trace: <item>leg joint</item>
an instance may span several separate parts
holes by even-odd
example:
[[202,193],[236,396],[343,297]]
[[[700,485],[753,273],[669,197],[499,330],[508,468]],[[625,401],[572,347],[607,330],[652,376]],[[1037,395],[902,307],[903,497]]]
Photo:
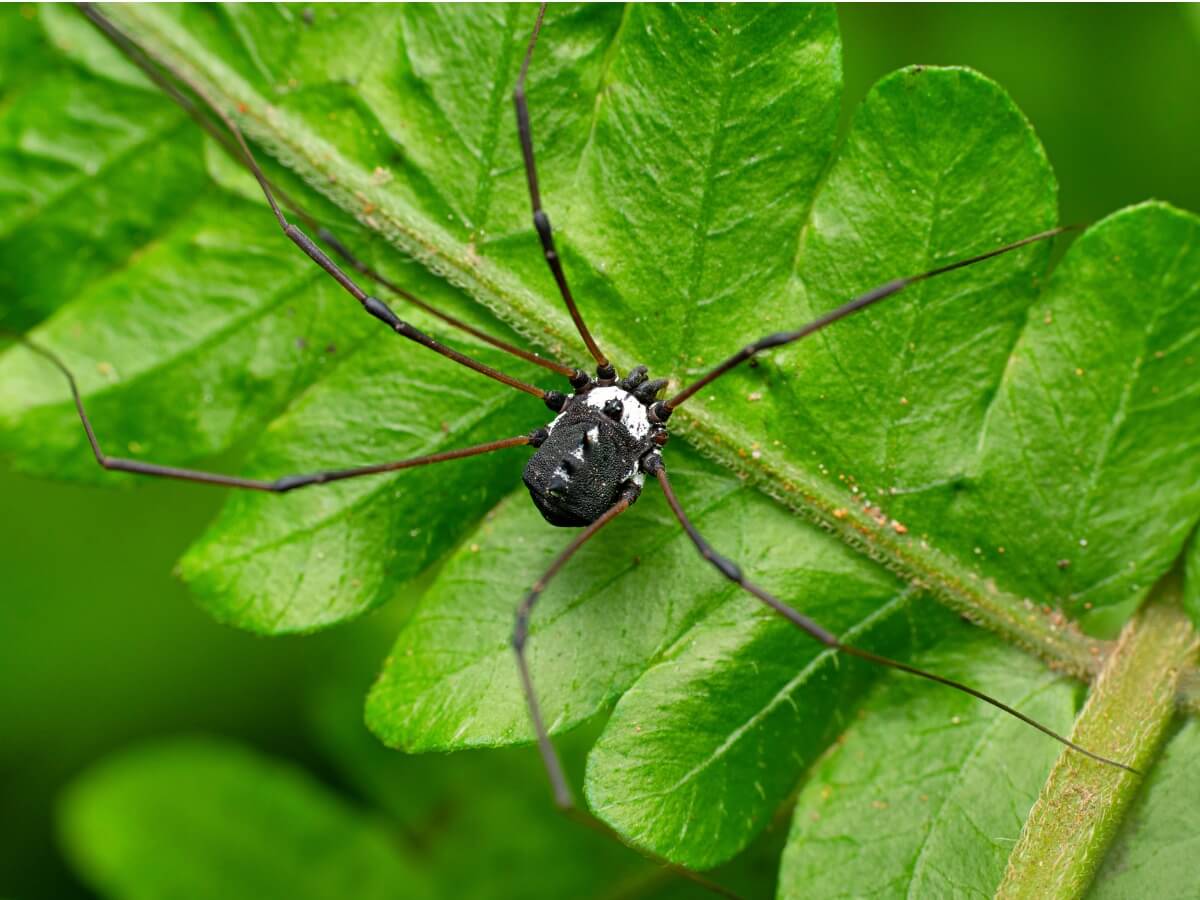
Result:
[[518,653],[524,652],[523,651],[528,639],[528,619],[526,615],[518,613],[511,638],[511,644],[514,650]]
[[768,335],[751,344],[747,345],[742,349],[741,353],[747,356],[751,356],[768,349],[788,343],[794,336],[786,332],[777,332]]
[[534,211],[533,216],[533,220],[535,227],[545,251],[547,255],[556,254],[553,239],[551,224],[548,216],[545,211],[539,208]]
[[511,643],[517,654],[522,652],[527,642],[530,617],[532,608],[542,588],[539,584],[534,587],[519,606],[515,615],[514,627],[511,638]]
[[321,475],[312,476],[298,475],[292,475],[279,478],[272,482],[271,489],[280,493],[285,493],[300,487],[310,484],[316,484],[323,483],[326,479]]
[[387,305],[387,304],[377,298],[368,295],[363,302],[363,306],[366,311],[373,316],[379,319],[397,331],[404,324]]
[[706,548],[704,555],[725,577],[738,583],[742,583],[743,575],[739,566],[732,561],[718,553],[710,548]]
[[652,451],[641,459],[642,470],[647,474],[653,476],[657,476],[658,472],[664,467],[660,453]]

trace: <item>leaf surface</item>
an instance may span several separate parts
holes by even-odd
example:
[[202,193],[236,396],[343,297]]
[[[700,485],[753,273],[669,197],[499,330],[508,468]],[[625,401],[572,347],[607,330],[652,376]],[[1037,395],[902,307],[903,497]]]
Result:
[[1081,235],[1052,274],[1012,352],[983,428],[973,515],[978,531],[961,535],[986,547],[1005,546],[1004,576],[1029,594],[1074,612],[1117,604],[1129,609],[1178,556],[1200,510],[1200,389],[1200,328],[1196,328],[1200,297],[1200,219],[1159,204],[1147,204],[1113,215]]
[[[353,690],[323,690],[313,714],[318,741],[339,773],[422,847],[422,856],[433,877],[436,894],[451,899],[493,900],[502,881],[505,896],[604,898],[653,871],[653,866],[605,837],[565,820],[548,800],[544,775],[536,755],[515,749],[454,755],[399,756],[380,744],[362,725],[361,687],[356,681]],[[589,734],[574,734],[563,749],[573,770],[581,762]]]
[[38,14],[44,29],[29,14],[32,7],[4,10],[4,40],[0,47],[0,273],[0,294],[5,297],[0,323],[11,329],[31,325],[96,282],[122,267],[130,255],[143,249],[196,203],[205,184],[199,137],[184,114],[111,49],[106,41],[69,8],[46,7]]
[[1088,894],[1090,900],[1122,900],[1144,896],[1150,891],[1163,896],[1185,896],[1194,891],[1196,850],[1199,841],[1195,828],[1195,798],[1200,790],[1195,763],[1200,753],[1200,723],[1192,719],[1184,723],[1169,741],[1133,810],[1125,821]]
[[[1060,747],[1020,723],[961,694],[897,673],[889,673],[872,693],[838,744],[807,778],[797,800],[780,876],[780,898],[810,897],[815,886],[827,897],[990,897],[1003,874],[1006,858]],[[973,684],[988,684],[990,691],[1055,729],[1067,729],[1075,711],[1076,689],[1011,648],[959,624],[944,621],[935,624],[948,631],[945,641],[913,659],[921,667]]]
[[[533,736],[519,685],[510,642],[516,604],[563,546],[560,534],[538,526],[541,520],[522,490],[506,500],[453,555],[402,632],[368,703],[368,723],[385,741],[413,751],[525,741]],[[659,495],[648,491],[638,503],[580,551],[572,561],[573,580],[552,581],[537,608],[531,627],[530,662],[551,729],[557,732],[585,720],[631,685],[651,660],[664,653],[691,624],[738,595],[738,590],[701,562]],[[728,475],[719,475],[688,454],[678,472],[681,496],[716,543],[732,552],[754,550],[753,565],[766,582],[791,591],[824,574],[797,564],[793,521],[787,513]],[[840,572],[873,601],[890,596],[892,580],[838,546],[818,538],[802,559]],[[670,572],[670,578],[654,578],[656,571]],[[773,545],[781,552],[769,555],[763,551]]]
[[294,898],[430,896],[424,877],[403,854],[383,824],[356,810],[293,767],[224,742],[198,739],[177,739],[129,752],[86,774],[67,794],[63,828],[68,851],[89,882],[107,896],[135,898],[165,897]]
[[[1048,279],[1045,243],[934,280],[723,379],[682,408],[672,422],[710,461],[670,446],[667,457],[686,505],[715,544],[768,586],[833,626],[902,653],[908,636],[865,626],[917,582],[954,607],[1079,675],[1093,670],[1095,646],[1056,613],[1095,611],[1098,629],[1118,622],[1173,563],[1197,518],[1199,405],[1194,402],[1200,221],[1159,203],[1122,211],[1084,233]],[[623,369],[641,361],[681,385],[751,338],[801,323],[877,283],[987,250],[1055,224],[1055,179],[1033,130],[1000,87],[970,70],[913,67],[884,78],[869,94],[835,147],[841,48],[832,10],[794,6],[766,13],[756,8],[552,7],[530,75],[530,102],[544,196],[575,291],[598,338]],[[291,10],[248,7],[113,7],[109,13],[151,49],[201,82],[269,152],[365,227],[340,233],[376,261],[367,233],[381,235],[462,289],[539,346],[577,363],[582,355],[533,237],[509,98],[533,8],[319,7],[307,18]],[[85,391],[116,446],[182,463],[257,439],[247,469],[263,474],[393,458],[526,431],[546,413],[381,334],[278,235],[259,202],[206,191],[187,220],[162,227],[163,242],[79,293],[36,334],[80,363]],[[832,678],[846,707],[869,686],[854,670],[830,668],[697,560],[651,485],[639,504],[579,556],[548,592],[534,622],[533,670],[556,731],[618,704],[588,771],[588,794],[623,833],[658,851],[706,865],[743,847],[840,725],[817,690]],[[220,618],[264,633],[322,628],[373,607],[452,554],[399,640],[368,705],[373,730],[405,749],[445,749],[529,740],[508,643],[514,605],[564,544],[515,488],[517,462],[496,457],[282,498],[236,496],[182,568]],[[17,350],[0,362],[5,447],[49,471],[82,472],[87,462],[63,391]],[[188,262],[221,273],[220,262],[192,255],[215,246],[241,262],[227,282],[178,285],[170,303],[158,288]],[[409,265],[404,281],[457,311],[470,308],[463,295]],[[286,281],[316,338],[289,326]],[[983,671],[983,689],[1004,688],[1003,666]],[[901,579],[850,555],[844,544],[865,551]],[[796,522],[793,511],[818,520],[834,538]],[[247,205],[245,221],[209,204]],[[791,760],[764,779],[762,759]],[[773,504],[726,469],[783,502]],[[319,356],[335,329],[337,353]]]
[[[736,853],[765,825],[796,784],[796,772],[806,769],[847,725],[862,693],[879,673],[878,668],[833,654],[750,598],[738,598],[690,629],[623,695],[590,758],[586,792],[591,808],[638,844],[653,846],[666,856],[703,870]],[[904,655],[913,632],[925,625],[910,610],[911,595],[893,583],[891,599],[859,571],[840,571],[848,560],[799,554],[793,545],[787,551],[788,580],[784,594],[848,642],[879,652]]]
[[[396,585],[412,578],[438,559],[518,481],[527,452],[517,448],[433,466],[430,476],[418,468],[280,495],[241,492],[232,496],[209,532],[183,557],[183,572],[218,618],[264,633],[305,631],[351,618],[392,597]],[[394,339],[391,346],[366,347],[272,423],[268,436],[247,466],[264,476],[402,459],[529,433],[541,423],[545,408],[532,397],[513,391],[478,388],[479,376],[459,371],[444,359],[431,364]],[[497,352],[476,348],[477,357],[497,366],[508,361]]]
[[[194,148],[205,190],[174,217],[155,216],[159,231],[151,245],[113,247],[126,253],[119,265],[80,286],[67,304],[38,330],[34,339],[60,354],[74,370],[102,445],[109,454],[172,464],[198,464],[243,445],[286,409],[248,465],[264,477],[396,459],[525,433],[543,421],[544,407],[384,332],[279,233],[255,184],[210,145],[206,160],[190,122],[183,134]],[[396,488],[396,475],[285,497],[235,496],[209,535],[186,557],[182,569],[216,617],[259,631],[303,631],[355,616],[388,598],[399,584],[437,560],[516,479],[520,458],[512,452],[442,467],[435,477],[418,480],[411,491]],[[0,359],[0,448],[26,470],[111,482],[131,477],[106,473],[94,464],[62,378],[40,358],[16,347]],[[337,230],[359,253],[444,309],[511,340],[506,328],[419,267],[378,260],[367,236],[339,219]],[[93,94],[89,117],[121,122],[124,81],[140,77],[114,65],[87,25],[78,36],[101,80],[84,81]],[[458,340],[478,357],[533,381],[538,370],[510,365],[508,358],[472,340]],[[54,244],[42,240],[29,269],[56,272]],[[93,201],[119,218],[135,194],[106,195]],[[48,11],[45,28],[75,34],[78,22]],[[54,120],[53,141],[69,145],[76,120]],[[174,146],[179,140],[149,136],[147,148]],[[428,330],[434,320],[418,311],[410,320]],[[16,105],[4,121],[20,124],[25,108]],[[304,196],[307,206],[329,212],[318,198]],[[86,181],[99,191],[103,170]],[[305,389],[320,382],[321,388],[297,403]],[[41,87],[61,90],[58,77]]]
[[[971,71],[912,68],[878,84],[855,115],[850,134],[827,171],[839,78],[835,22],[825,11],[797,8],[769,20],[754,10],[717,10],[698,16],[635,7],[622,14],[566,8],[548,20],[529,87],[547,206],[559,224],[567,267],[600,339],[624,362],[642,361],[681,380],[760,332],[797,323],[880,281],[983,250],[1054,224],[1054,179],[1034,133],[1001,89]],[[712,454],[901,570],[926,578],[943,598],[1082,672],[1090,668],[1086,647],[1021,614],[1030,581],[1007,567],[1000,538],[1021,534],[1041,503],[1017,466],[980,483],[984,441],[1014,345],[1027,320],[1049,249],[1042,244],[998,261],[946,276],[718,384],[679,415],[679,426]],[[420,9],[374,21],[369,9],[287,30],[292,53],[254,54],[281,25],[262,13],[238,12],[239,39],[218,32],[223,12],[185,12],[182,25],[163,12],[120,11],[137,34],[203,76],[221,72],[221,94],[247,107],[245,124],[345,207],[373,207],[363,218],[555,351],[571,339],[529,232],[517,146],[498,137],[518,54],[521,16],[498,8],[483,18]],[[1169,524],[1140,530],[1129,583],[1073,585],[1054,601],[1099,607],[1136,601],[1178,549],[1179,535]],[[356,61],[353,76],[325,58],[309,72],[298,68],[307,48],[368,25],[387,36]],[[334,72],[357,85],[360,97],[334,131],[314,107]],[[1116,534],[1125,497],[1100,490],[1088,514]],[[1117,380],[1073,387],[1106,391],[1082,423],[1094,433],[1124,386]],[[1187,466],[1155,470],[1154,490],[1179,492],[1197,481]],[[407,163],[397,172],[372,136],[388,132]],[[1059,571],[1044,542],[1021,572]],[[1167,260],[1150,253],[1151,277],[1171,289]],[[463,63],[466,58],[510,60],[507,83],[495,69]],[[265,86],[294,83],[277,105],[265,106]],[[983,509],[989,521],[981,544],[972,523]],[[1149,244],[1177,246],[1155,227]],[[1066,290],[1060,302],[1091,302]],[[553,48],[555,32],[577,38]],[[663,48],[698,47],[694,57]],[[684,97],[682,83],[704,87]],[[1023,506],[1006,505],[1020,491]]]

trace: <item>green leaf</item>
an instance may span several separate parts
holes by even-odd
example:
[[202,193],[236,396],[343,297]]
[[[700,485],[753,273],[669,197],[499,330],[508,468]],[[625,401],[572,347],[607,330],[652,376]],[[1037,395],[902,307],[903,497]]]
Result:
[[[848,713],[880,669],[860,661],[838,657],[747,596],[728,603],[688,631],[621,698],[590,758],[586,791],[590,807],[639,845],[652,847],[667,857],[702,870],[739,852],[759,832],[794,787],[797,772],[806,769],[847,724]],[[791,598],[814,598],[802,606],[850,644],[894,655],[902,652],[912,631],[924,624],[907,615],[910,595],[893,584],[894,598],[881,600],[881,586],[860,561],[830,553],[824,540],[798,553],[793,541],[775,566],[759,564],[762,571],[781,570],[790,575],[778,588]]]
[[[10,328],[28,326],[119,269],[194,205],[205,185],[198,132],[182,112],[148,83],[72,10],[50,6],[38,12],[49,33],[45,35],[26,15],[33,7],[6,7],[1,30],[15,38],[0,45],[0,256],[1,323]],[[70,54],[65,58],[52,53],[48,41]]]
[[1075,611],[1139,600],[1178,556],[1200,510],[1200,405],[1196,388],[1200,374],[1200,332],[1195,328],[1200,276],[1200,220],[1161,204],[1149,204],[1116,214],[1088,230],[1069,250],[1047,283],[1013,352],[982,432],[974,536],[982,545],[1007,547],[1005,577],[1031,595]]
[[[1105,612],[1097,628],[1118,622],[1174,560],[1196,520],[1198,405],[1188,402],[1194,378],[1198,219],[1157,204],[1120,213],[1087,232],[1047,281],[1047,244],[941,277],[716,383],[671,420],[711,461],[668,448],[682,498],[715,545],[789,600],[893,653],[909,643],[887,628],[863,630],[876,609],[911,591],[841,546],[864,550],[893,573],[1077,675],[1092,672],[1102,646],[1064,624],[1054,605]],[[869,93],[835,151],[841,64],[835,15],[828,8],[552,7],[530,75],[530,101],[543,190],[571,281],[598,338],[622,368],[642,361],[680,385],[755,336],[797,325],[877,283],[991,249],[1055,223],[1055,180],[1033,130],[999,86],[968,70],[911,68],[885,78]],[[543,348],[577,362],[580,350],[532,232],[509,95],[534,13],[532,8],[318,7],[309,18],[284,7],[117,7],[109,13],[156,54],[194,76],[266,149],[346,212],[457,285]],[[696,558],[651,485],[637,507],[583,552],[548,591],[535,619],[532,666],[556,731],[618,704],[588,771],[589,794],[623,833],[657,850],[706,865],[743,847],[840,724],[795,680],[815,653],[751,606]],[[530,735],[507,643],[515,604],[566,541],[546,527],[518,490],[472,533],[483,513],[516,486],[516,462],[496,458],[281,498],[237,497],[184,562],[184,571],[220,618],[260,631],[304,631],[359,614],[392,594],[457,548],[404,632],[369,702],[370,725],[390,742],[415,750],[527,741]],[[38,336],[77,359],[115,442],[191,460],[245,443],[282,413],[254,445],[250,471],[362,463],[498,436],[487,427],[537,421],[544,411],[371,329],[346,297],[338,297],[338,363],[314,369],[286,365],[298,335],[279,328],[257,336],[253,354],[235,342],[237,310],[271,318],[257,265],[308,271],[259,206],[244,225],[261,248],[234,298],[256,297],[246,309],[189,284],[177,305],[95,288],[52,318]],[[16,435],[5,446],[67,472],[80,440],[63,393],[17,351],[0,364],[0,416]],[[224,325],[232,331],[196,368],[224,398],[208,409],[177,389],[194,343]],[[170,377],[105,386],[95,346]],[[409,267],[405,282],[460,311],[465,300]],[[855,704],[867,680],[851,669],[837,672],[839,706]],[[320,311],[329,286],[313,272],[297,308]],[[714,753],[694,792],[662,790]],[[135,255],[127,273],[132,288],[162,275]],[[980,688],[1004,690],[1003,667],[982,672]],[[783,502],[775,505],[720,469],[724,465]],[[262,358],[263,384],[243,380],[248,360]],[[795,522],[793,511],[817,520],[834,538]],[[965,859],[996,857],[977,837]],[[760,759],[791,761],[764,780]],[[338,230],[358,250],[367,236]],[[654,742],[629,734],[653,725]]]
[[425,879],[404,857],[394,836],[378,822],[349,806],[296,768],[231,744],[205,739],[177,739],[130,751],[86,774],[65,796],[63,832],[68,852],[89,883],[105,896],[124,898],[245,897],[285,896],[296,898],[430,896]]
[[1200,792],[1196,763],[1200,750],[1200,723],[1193,719],[1186,722],[1169,741],[1162,756],[1142,788],[1140,796],[1111,849],[1088,894],[1090,900],[1125,900],[1144,896],[1149,892],[1165,897],[1186,896],[1194,891],[1196,850],[1195,798]]
[[[381,331],[334,283],[293,248],[275,227],[258,189],[210,147],[209,166],[214,180],[171,219],[155,213],[159,233],[151,246],[127,248],[122,265],[85,284],[35,335],[73,367],[102,444],[109,454],[179,464],[198,463],[243,444],[291,405],[289,415],[277,421],[248,468],[267,476],[393,459],[524,433],[544,421],[545,408]],[[396,475],[284,498],[235,496],[217,524],[185,560],[182,569],[216,617],[257,631],[305,631],[359,614],[389,597],[394,587],[438,559],[516,480],[520,458],[509,453],[444,467],[397,498]],[[103,472],[93,461],[64,382],[39,358],[18,347],[0,358],[0,449],[25,470],[99,480],[129,480]],[[504,338],[513,335],[420,267],[379,260],[367,237],[341,221],[338,230],[362,256],[441,307]],[[87,82],[95,93],[87,115],[119,122],[123,94],[112,85]],[[457,345],[526,379],[536,379],[536,372],[470,340]],[[57,273],[54,242],[41,239],[32,271]],[[88,25],[79,45],[111,69],[94,34]],[[54,141],[69,144],[75,119],[55,122]],[[93,201],[121,212],[129,203],[106,195]],[[105,191],[103,171],[87,181],[88,190]],[[171,143],[151,135],[144,139],[149,151]],[[430,316],[409,316],[420,327],[430,328]],[[318,381],[322,386],[297,404],[297,397]],[[308,208],[321,208],[320,201],[304,195]],[[184,135],[199,148],[191,125]]]
[[[779,898],[928,896],[989,897],[1004,872],[1005,861],[1059,747],[1017,721],[966,696],[901,674],[889,674],[871,695],[832,752],[808,777],[798,797],[780,876]],[[960,624],[946,623],[948,639],[912,660],[916,665],[971,684],[987,684],[993,693],[1053,728],[1068,728],[1078,691],[1019,652]]]
[[[341,293],[301,258],[282,253],[277,235],[261,227],[268,222],[260,205],[218,191],[201,200],[122,269],[76,293],[74,300],[38,330],[38,339],[66,359],[75,370],[102,443],[110,453],[162,461],[186,462],[210,457],[246,438],[341,358],[326,349],[340,340],[343,353],[361,341],[366,323],[349,317]],[[20,348],[4,356],[0,376],[6,388],[0,400],[0,419],[20,422],[4,445],[27,468],[109,480],[93,462],[64,382],[39,358]]]
[[[575,178],[548,187],[547,209],[560,214],[568,268],[604,345],[619,349],[622,362],[641,361],[660,373],[681,376],[698,360],[736,349],[736,343],[796,318],[796,310],[779,296],[788,279],[815,186],[833,148],[841,85],[840,42],[833,8],[798,4],[783,8],[712,6],[702,12],[656,5],[631,5],[608,52],[608,65],[592,107],[576,102],[574,108],[591,113],[589,140],[568,170]],[[530,105],[535,116],[555,101],[542,93],[544,57],[539,57],[531,74]],[[568,26],[549,21],[541,47],[554,46],[554,35]],[[530,282],[545,297],[546,277],[535,270]],[[547,128],[534,121],[539,145]],[[551,170],[552,159],[538,169]]]
[[[655,868],[609,839],[564,818],[549,801],[548,789],[538,756],[523,749],[453,755],[399,756],[383,747],[362,725],[360,687],[356,682],[353,690],[324,690],[315,707],[315,726],[320,744],[340,774],[364,796],[390,816],[420,846],[439,897],[490,900],[498,895],[498,873],[503,873],[504,897],[605,897],[649,875]],[[574,734],[563,750],[573,770],[580,767],[590,734]]]
[[[497,897],[497,872],[504,872],[503,896],[605,898],[617,896],[668,898],[703,898],[710,893],[630,851],[614,840],[564,816],[554,807],[540,757],[532,747],[402,757],[381,745],[363,726],[360,707],[351,703],[361,694],[361,686],[340,683],[323,690],[313,711],[318,742],[340,775],[361,794],[398,822],[420,844],[437,892],[451,899],[475,897],[486,900]],[[773,894],[782,832],[758,841],[738,858],[709,874],[712,879],[741,897],[764,897]],[[557,742],[572,782],[582,778],[584,758],[603,723],[596,718]]]
[[[411,477],[418,469],[277,496],[246,492],[232,495],[215,524],[184,558],[181,571],[217,618],[265,633],[304,631],[350,618],[390,598],[396,584],[412,578],[438,559],[518,481],[526,455],[512,449],[436,466],[432,477]],[[264,476],[399,459],[525,434],[541,424],[545,409],[526,395],[504,390],[479,390],[478,377],[438,358],[432,363],[396,341],[380,346],[369,342],[276,420],[246,469]],[[471,348],[478,359],[499,367],[510,358],[478,346]],[[529,365],[516,373],[531,378]]]
[[1186,575],[1183,588],[1183,605],[1194,623],[1200,624],[1200,539],[1193,535],[1186,558]]

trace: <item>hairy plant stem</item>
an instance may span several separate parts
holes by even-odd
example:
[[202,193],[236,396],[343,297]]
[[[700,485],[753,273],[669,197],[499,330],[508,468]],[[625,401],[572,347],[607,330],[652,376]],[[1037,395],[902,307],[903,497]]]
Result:
[[[465,245],[438,223],[409,208],[295,116],[273,105],[235,70],[209,53],[169,16],[152,6],[105,6],[105,14],[122,26],[147,50],[193,78],[217,102],[234,111],[243,129],[324,195],[437,274],[460,287],[527,338],[560,359],[574,329],[565,311],[542,303],[527,286]],[[681,408],[672,421],[681,435],[714,461],[743,475],[775,499],[871,557],[908,582],[929,590],[940,602],[1044,660],[1054,668],[1085,680],[1096,676],[1113,645],[1087,636],[1061,615],[1049,614],[1020,596],[981,581],[969,566],[931,546],[918,536],[899,534],[871,508],[865,508],[842,486],[804,470],[768,451],[751,458],[743,449],[754,444],[754,436],[740,433],[735,423],[714,420],[700,404]],[[1192,712],[1200,712],[1200,676],[1193,671],[1180,679],[1180,706]]]
[[[1098,678],[1071,734],[1073,741],[1144,771],[1152,764],[1174,713],[1180,675],[1195,657],[1197,634],[1179,605],[1176,585],[1168,578],[1156,591],[1155,600],[1126,625]],[[1081,897],[1089,886],[1143,779],[1066,750],[1059,758],[1024,825],[995,897],[1010,900]]]

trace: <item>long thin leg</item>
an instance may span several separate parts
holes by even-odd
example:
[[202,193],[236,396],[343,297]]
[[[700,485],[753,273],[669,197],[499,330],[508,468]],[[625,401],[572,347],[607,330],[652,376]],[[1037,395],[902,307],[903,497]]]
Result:
[[[545,725],[526,658],[530,619],[534,606],[549,583],[580,548],[606,525],[626,510],[636,498],[637,490],[630,490],[599,518],[581,531],[553,561],[546,571],[535,583],[518,608],[511,640],[530,717],[535,730],[537,745],[551,784],[556,804],[561,811],[577,821],[624,845],[619,835],[606,825],[576,806],[559,757]],[[720,896],[735,898],[738,896],[722,886],[705,878],[692,870],[639,850],[650,860]]]
[[735,367],[765,350],[789,344],[808,336],[835,322],[893,295],[912,285],[945,273],[976,264],[1035,242],[1048,239],[1071,230],[1075,226],[1065,226],[1044,231],[976,256],[961,260],[912,276],[893,280],[872,289],[793,331],[773,333],[747,345],[670,398],[655,405],[656,418],[664,422],[673,410],[700,390]]
[[328,229],[318,224],[306,213],[296,208],[293,203],[292,210],[312,227],[320,240],[332,248],[349,266],[407,301],[451,326],[475,337],[503,351],[565,377],[576,387],[588,382],[587,374],[576,368],[564,365],[504,341],[434,307],[393,282],[354,256],[350,250]]
[[528,667],[525,650],[528,638],[530,616],[535,605],[548,584],[578,550],[606,525],[629,508],[637,493],[627,493],[595,521],[582,530],[554,560],[546,571],[536,582],[518,607],[511,642],[515,653],[525,698],[537,738],[538,747],[552,785],[556,804],[563,810],[572,809],[575,804],[557,753],[546,729]]
[[737,564],[715,551],[695,527],[685,513],[672,488],[665,468],[660,459],[649,463],[674,514],[702,557],[713,565],[724,577],[737,584],[797,627],[829,648],[953,688],[985,702],[1016,718],[1066,746],[1092,759],[1138,774],[1138,770],[1095,753],[1082,747],[1012,707],[970,686],[840,642],[836,636],[812,620],[746,578]]
[[534,433],[419,457],[355,467],[284,476],[271,480],[252,479],[110,456],[104,453],[85,408],[74,375],[55,353],[19,335],[12,335],[13,339],[53,364],[67,379],[77,411],[96,462],[107,470],[208,484],[226,487],[275,493],[285,493],[299,488],[470,457],[501,449],[540,444],[545,437],[544,428]]
[[[282,211],[269,182],[259,166],[239,128],[230,116],[195,82],[185,81],[189,89],[199,96],[233,135],[243,161],[259,184],[279,225],[287,237],[359,302],[366,312],[383,322],[396,333],[483,375],[544,400],[552,408],[561,408],[562,400],[558,391],[549,392],[503,373],[443,344],[401,319],[382,301],[366,293],[322,250],[300,229],[289,221]],[[127,43],[133,43],[117,27],[89,5],[82,4],[83,12],[108,36],[120,35]]]
[[[431,305],[391,281],[357,258],[340,239],[320,223],[283,190],[271,182],[272,189],[279,201],[316,234],[318,240],[334,250],[348,266],[438,319],[501,350],[571,379],[581,379],[580,370],[547,359],[497,338]],[[110,23],[84,3],[81,9],[114,44],[223,148],[230,157],[240,164],[244,163],[241,152],[228,133],[221,128],[174,83],[173,79],[186,86],[185,76],[166,65],[160,65],[121,32],[107,27]]]
[[529,114],[525,91],[526,78],[543,20],[547,4],[543,2],[540,6],[535,25],[530,38],[513,94],[519,137],[522,149],[535,226],[543,248],[545,258],[559,289],[561,295],[579,334],[597,365],[597,372],[601,379],[615,378],[615,371],[594,340],[579,311],[569,287],[554,240],[548,215],[542,208],[534,155]]

